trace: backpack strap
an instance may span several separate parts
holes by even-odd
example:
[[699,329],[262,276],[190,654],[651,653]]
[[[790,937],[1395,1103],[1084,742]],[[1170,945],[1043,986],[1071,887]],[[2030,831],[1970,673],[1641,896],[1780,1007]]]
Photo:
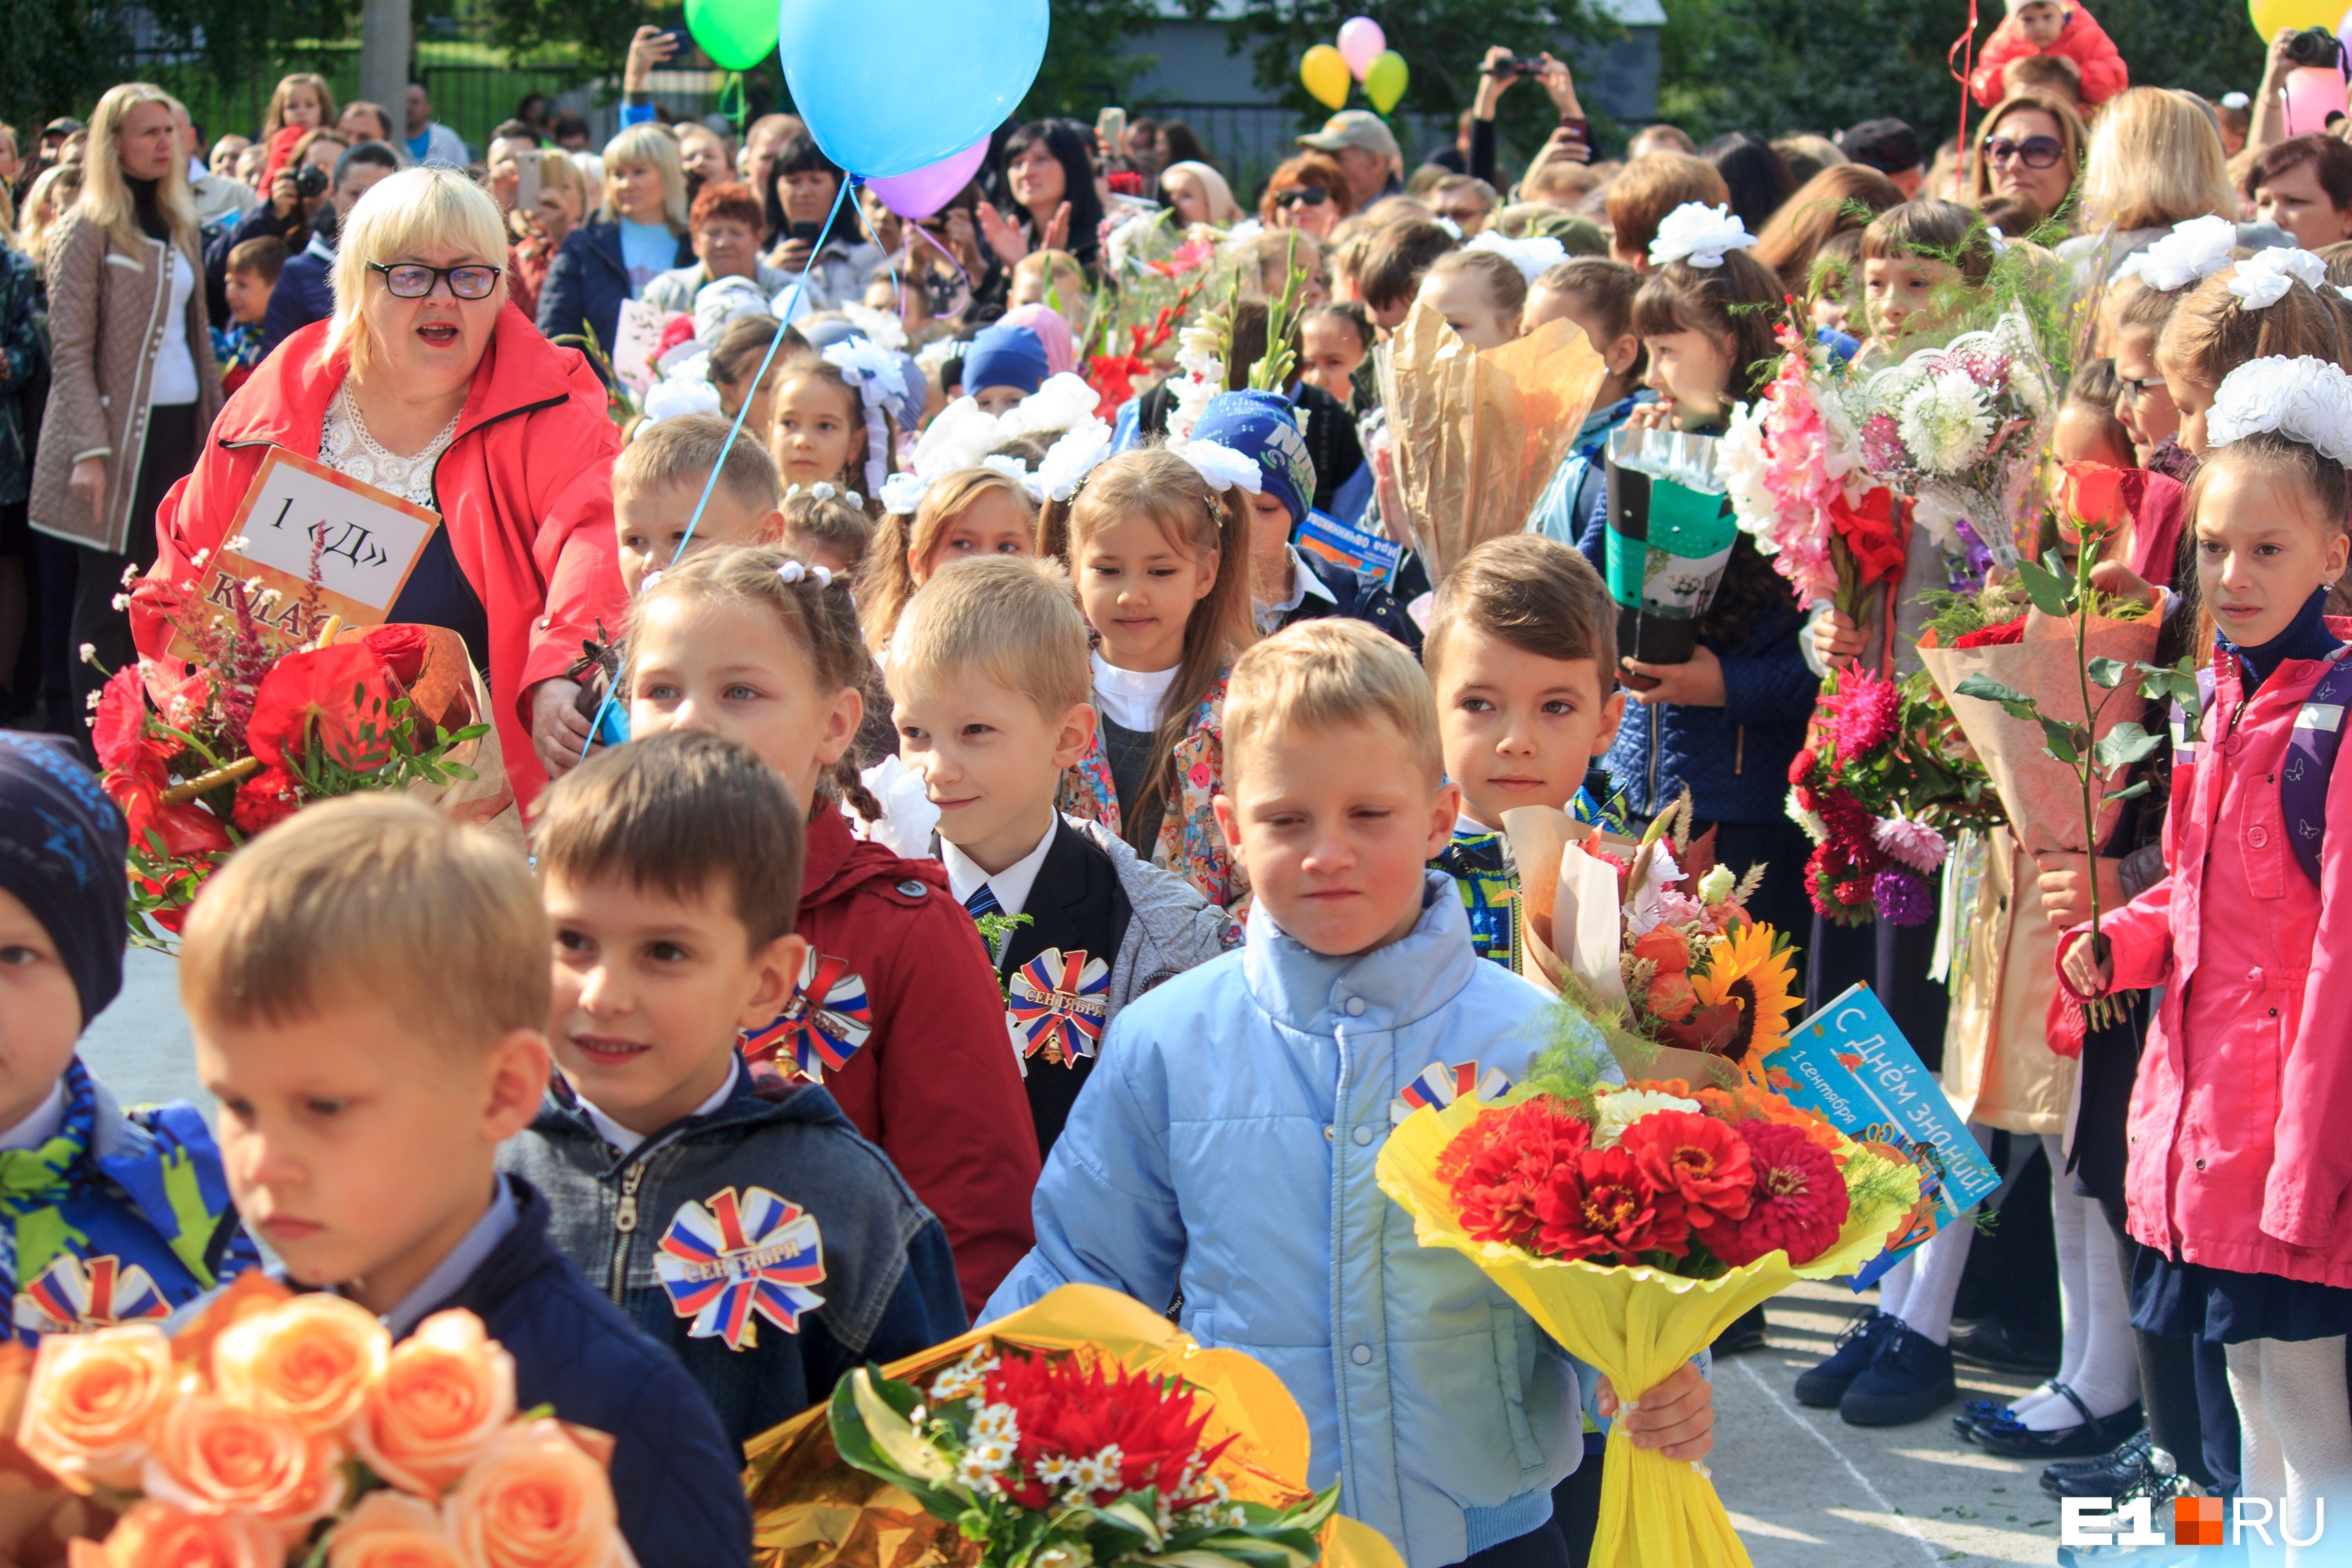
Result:
[[2340,746],[2347,705],[2352,705],[2352,646],[2338,650],[2296,714],[2280,775],[2281,805],[2295,858],[2315,888],[2320,882],[2320,856],[2326,831],[2329,783]]

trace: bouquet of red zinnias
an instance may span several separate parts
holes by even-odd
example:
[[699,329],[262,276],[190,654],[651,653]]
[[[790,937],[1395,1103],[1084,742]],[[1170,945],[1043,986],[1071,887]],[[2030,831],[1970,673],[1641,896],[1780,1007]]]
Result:
[[331,619],[315,646],[290,647],[268,631],[251,589],[232,583],[226,616],[194,599],[194,589],[144,578],[131,595],[171,622],[194,658],[142,656],[112,675],[93,700],[92,731],[104,787],[124,812],[129,830],[132,938],[153,946],[179,930],[187,906],[221,859],[247,839],[313,801],[369,790],[409,790],[467,818],[493,818],[512,804],[484,691],[456,632],[398,624],[338,633]]
[[516,1413],[513,1360],[468,1310],[436,1313],[398,1346],[367,1310],[330,1293],[296,1294],[249,1273],[175,1340],[150,1323],[43,1339],[17,1423],[17,1444],[68,1489],[121,1513],[105,1540],[70,1542],[71,1568],[279,1568],[290,1560],[338,1568],[634,1568],[606,1474],[610,1438],[558,1422],[547,1409]]
[[[1838,1133],[1825,1120],[1755,1086],[1694,1089],[1682,1080],[1606,1083],[1607,1055],[1589,1037],[1574,1031],[1538,1060],[1529,1082],[1498,1106],[1470,1096],[1414,1112],[1392,1133],[1377,1166],[1382,1189],[1414,1215],[1419,1243],[1461,1251],[1575,1356],[1599,1369],[1624,1394],[1653,1389],[1745,1312],[1797,1280],[1850,1273],[1878,1253],[1917,1200],[1917,1171]],[[1633,1447],[1613,1428],[1606,1449],[1600,1519],[1591,1562],[1600,1568],[1717,1568],[1749,1561],[1702,1470]]]

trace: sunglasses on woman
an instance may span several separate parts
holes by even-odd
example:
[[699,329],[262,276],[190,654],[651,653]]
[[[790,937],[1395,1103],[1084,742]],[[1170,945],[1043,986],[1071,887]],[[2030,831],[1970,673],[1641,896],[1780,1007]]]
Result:
[[1301,186],[1277,193],[1275,199],[1279,207],[1286,210],[1298,205],[1320,206],[1329,199],[1329,193],[1326,188],[1318,186]]
[[389,293],[398,299],[422,299],[430,295],[440,279],[446,279],[453,296],[460,300],[478,300],[488,297],[503,269],[493,265],[466,264],[449,268],[436,268],[421,264],[386,264],[369,262],[369,268],[384,276]]
[[2047,169],[2058,163],[2063,154],[2063,145],[2054,138],[2044,135],[2034,135],[2019,142],[2001,137],[1989,138],[1983,145],[1988,161],[1994,164],[2005,163],[2014,159],[2032,169]]

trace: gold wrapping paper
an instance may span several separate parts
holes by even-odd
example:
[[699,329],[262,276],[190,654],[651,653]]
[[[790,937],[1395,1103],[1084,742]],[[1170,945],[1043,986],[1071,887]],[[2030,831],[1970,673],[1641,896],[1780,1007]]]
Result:
[[1498,349],[1473,350],[1432,306],[1418,301],[1378,362],[1381,388],[1394,443],[1394,461],[1404,517],[1386,521],[1391,537],[1408,541],[1421,552],[1433,584],[1467,551],[1490,538],[1518,532],[1573,444],[1606,374],[1606,365],[1573,321],[1558,321]]
[[[2083,723],[2085,716],[2072,622],[2032,613],[2026,617],[2023,639],[2020,643],[1968,648],[1919,647],[1918,653],[1992,780],[2011,828],[2027,854],[2084,850],[2082,787],[2073,770],[2049,755],[2040,724],[2012,718],[1997,702],[1955,694],[1956,688],[1971,674],[1982,673],[2031,699],[2042,714],[2063,722]],[[2160,629],[2156,619],[2119,620],[2093,616],[2085,638],[2088,658],[2108,658],[2127,664],[2150,658]],[[2137,692],[2136,679],[2111,692],[2091,686],[2092,707],[2107,699],[2093,734],[2102,739],[2126,721],[2144,721],[2147,703]],[[2117,802],[2100,810],[2099,837],[2102,843],[2112,832],[2121,807]]]
[[[1235,1439],[1215,1468],[1237,1499],[1286,1508],[1306,1500],[1309,1436],[1305,1416],[1276,1374],[1242,1352],[1200,1347],[1164,1316],[1116,1291],[1076,1283],[1059,1288],[1025,1310],[882,1368],[887,1379],[919,1382],[985,1342],[1051,1351],[1093,1348],[1133,1370],[1180,1377],[1202,1390],[1211,1411],[1203,1445]],[[978,1543],[962,1540],[950,1523],[932,1518],[908,1493],[842,1463],[835,1449],[822,1403],[748,1444],[745,1482],[753,1514],[756,1568],[957,1568],[978,1561]],[[1336,1516],[1324,1536],[1323,1568],[1403,1568],[1401,1560],[1382,1536],[1356,1521]]]

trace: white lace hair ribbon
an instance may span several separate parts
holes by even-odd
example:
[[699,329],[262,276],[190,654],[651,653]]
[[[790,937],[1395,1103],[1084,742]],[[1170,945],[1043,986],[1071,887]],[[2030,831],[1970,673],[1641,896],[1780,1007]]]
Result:
[[1471,251],[1491,251],[1502,256],[1517,268],[1531,287],[1548,269],[1567,260],[1566,247],[1559,239],[1546,236],[1530,236],[1520,238],[1510,237],[1487,228],[1470,240],[1465,248]]
[[1256,462],[1237,450],[1211,439],[1190,439],[1168,444],[1167,449],[1192,466],[1213,490],[1223,492],[1237,486],[1253,496],[1263,492],[1263,477]]
[[1034,503],[1043,503],[1045,489],[1022,458],[1009,454],[994,454],[983,458],[979,466],[1004,476],[1014,482],[1029,496]]
[[1091,416],[1068,430],[1045,454],[1039,466],[1037,479],[1043,493],[1042,500],[1068,502],[1096,467],[1111,455],[1114,435],[1111,426],[1097,417]]
[[927,481],[916,474],[902,472],[889,476],[879,491],[879,499],[886,510],[895,515],[911,516],[919,510],[921,500],[929,487]]
[[2137,276],[2147,286],[2161,292],[2175,292],[2229,267],[2237,241],[2236,226],[2227,218],[2210,215],[2176,224],[2169,233],[2153,241],[2141,251],[2125,258],[2113,272],[2116,279]]
[[820,357],[836,369],[860,392],[867,439],[866,468],[867,491],[880,494],[888,478],[888,440],[885,411],[893,391],[892,381],[898,368],[894,355],[866,339],[851,337],[826,348]]
[[1719,268],[1728,252],[1750,248],[1757,241],[1725,204],[1712,206],[1698,203],[1686,203],[1668,214],[1661,222],[1647,254],[1654,268],[1679,260],[1702,268]]
[[2209,447],[2219,447],[2256,434],[2273,433],[2309,447],[2339,464],[2352,466],[2352,377],[2334,363],[2306,356],[2291,359],[2273,357],[2251,361],[2230,372],[2220,386],[2206,420]]
[[2326,263],[2313,252],[2293,247],[2270,247],[2236,265],[2226,287],[2251,310],[2265,310],[2284,297],[2295,280],[2301,280],[2315,291],[2326,282]]

